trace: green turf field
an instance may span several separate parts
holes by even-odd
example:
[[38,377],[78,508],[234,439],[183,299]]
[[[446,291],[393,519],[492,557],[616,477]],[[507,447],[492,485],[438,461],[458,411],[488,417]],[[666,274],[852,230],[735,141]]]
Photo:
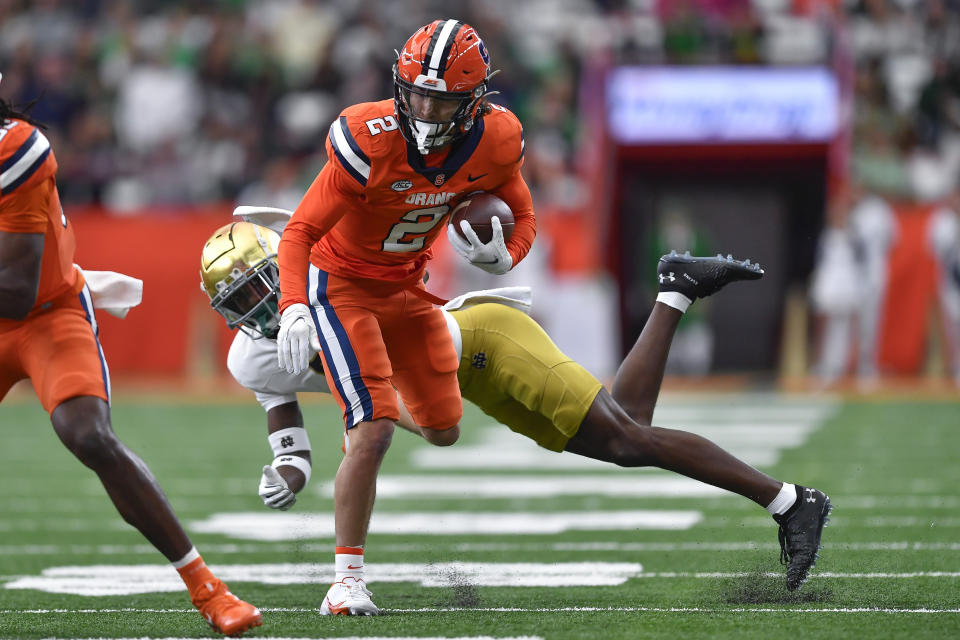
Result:
[[[779,478],[823,488],[836,506],[814,576],[796,596],[784,591],[775,524],[764,511],[740,497],[724,495],[660,471],[619,469],[539,450],[471,408],[465,415],[463,440],[450,449],[435,449],[399,431],[385,463],[366,556],[374,601],[386,611],[380,618],[328,619],[315,613],[332,575],[332,503],[329,486],[340,457],[340,424],[333,405],[315,404],[305,408],[314,450],[314,478],[289,513],[267,511],[255,493],[261,466],[271,460],[261,410],[252,402],[208,406],[195,401],[115,399],[114,422],[117,432],[153,469],[201,553],[237,595],[260,606],[265,624],[249,635],[263,637],[605,638],[960,637],[960,403],[847,402],[811,397],[739,394],[715,396],[669,395],[657,410],[657,425],[691,427]],[[96,479],[60,445],[36,402],[19,401],[0,405],[0,638],[176,638],[212,636],[161,556],[119,518]]]

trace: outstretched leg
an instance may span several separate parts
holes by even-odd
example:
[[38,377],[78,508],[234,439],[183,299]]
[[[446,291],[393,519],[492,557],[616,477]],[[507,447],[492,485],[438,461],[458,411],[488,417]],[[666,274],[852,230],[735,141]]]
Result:
[[146,464],[117,438],[112,428],[108,405],[104,400],[90,396],[80,396],[61,403],[51,414],[53,426],[59,438],[82,463],[96,473],[123,519],[137,529],[170,561],[174,562],[185,556],[192,548],[192,544],[176,518],[164,493]]
[[639,337],[617,370],[612,384],[611,393],[616,401],[634,421],[640,424],[650,424],[661,387],[665,366],[672,341],[683,312],[657,301]]
[[627,467],[653,466],[665,469],[741,495],[765,507],[776,498],[783,484],[740,460],[710,441],[698,435],[683,431],[642,425],[635,422],[606,391],[601,390],[587,414],[579,430],[567,444],[566,450],[577,454]]
[[741,461],[705,438],[688,432],[649,426],[660,389],[669,347],[682,313],[696,298],[711,295],[730,281],[760,278],[763,273],[759,266],[734,260],[730,257],[699,258],[673,253],[662,257],[658,266],[660,289],[658,300],[640,336],[616,374],[611,396],[601,390],[575,436],[568,441],[566,450],[623,466],[653,466],[664,468],[747,497],[768,510],[780,526],[781,561],[788,562],[786,585],[791,591],[803,584],[816,560],[822,529],[832,508],[829,498],[818,490],[780,482]]
[[141,532],[176,568],[185,582],[194,604],[213,629],[228,635],[237,635],[261,623],[261,614],[257,608],[239,599],[230,592],[225,584],[215,577],[194,548],[175,515],[166,497],[147,465],[118,439],[112,429],[108,404],[101,398],[90,396],[78,396],[62,402],[51,412],[51,420],[58,437],[81,462],[96,473],[123,519]]
[[757,264],[751,264],[750,260],[739,261],[729,257],[693,257],[672,252],[660,258],[658,265],[658,274],[660,293],[641,334],[616,373],[611,390],[614,399],[638,424],[650,425],[661,386],[668,353],[679,322],[684,312],[694,300],[712,295],[732,281],[760,279],[764,272]]

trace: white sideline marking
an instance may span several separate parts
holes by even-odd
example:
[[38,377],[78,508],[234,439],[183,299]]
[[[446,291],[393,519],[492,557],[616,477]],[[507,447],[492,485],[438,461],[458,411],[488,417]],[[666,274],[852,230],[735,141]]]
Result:
[[[425,636],[374,636],[322,637],[315,637],[311,636],[308,640],[545,640],[540,636],[510,636],[506,637],[498,636],[459,636],[455,637]],[[185,637],[181,638],[173,637],[154,639],[144,638],[98,638],[72,639],[76,640],[193,640]],[[306,640],[301,637],[295,638],[291,637],[257,636],[259,640]],[[148,612],[148,610],[126,610],[130,612]],[[58,638],[55,640],[68,640],[70,639]],[[261,612],[270,610],[261,608]],[[106,612],[102,610],[97,613]]]
[[[459,636],[455,637],[439,636],[378,636],[318,637],[310,636],[308,640],[545,640],[540,636]],[[98,638],[72,639],[76,640],[193,640],[185,637],[181,638],[173,637],[154,639],[144,637],[142,638]],[[302,637],[292,637],[256,636],[260,640],[306,640]],[[129,611],[146,612],[148,610],[127,610]],[[261,608],[261,612],[270,610]],[[69,640],[62,638],[58,638],[55,640]]]
[[[459,608],[443,608],[391,609],[384,608],[380,611],[396,613],[435,613],[473,611],[480,612],[529,613],[590,612],[653,612],[676,613],[873,613],[898,614],[959,614],[960,609],[904,608],[873,608],[865,607],[843,608],[796,608],[746,607],[724,608],[689,607],[565,607],[545,608],[496,607]],[[64,613],[79,614],[132,613],[194,613],[196,609],[119,608],[121,609],[34,609],[30,610],[0,609],[0,614],[59,614]],[[318,608],[268,608],[260,607],[261,612],[294,613],[318,613]],[[520,636],[514,638],[538,638],[535,636]],[[102,640],[124,640],[122,639],[98,639]],[[511,640],[506,637],[497,640]],[[365,640],[374,640],[366,636]]]
[[[757,572],[643,572],[639,563],[484,563],[457,562],[429,564],[409,563],[379,563],[367,566],[368,582],[413,582],[425,587],[445,587],[465,583],[477,586],[542,587],[581,586],[617,586],[631,578],[644,579],[731,579],[757,576]],[[8,589],[34,589],[47,592],[88,596],[125,595],[141,593],[183,591],[183,584],[167,565],[93,565],[46,568],[39,576],[23,576],[4,585]],[[257,582],[265,584],[327,584],[334,579],[330,564],[302,563],[222,565],[214,567],[215,573],[228,582]],[[919,571],[915,572],[822,572],[811,575],[811,579],[836,579],[875,580],[931,578],[960,579],[960,571]],[[762,577],[782,578],[782,572],[763,572]]]
[[[723,490],[680,475],[665,476],[625,471],[617,475],[604,474],[588,475],[447,475],[383,475],[377,478],[377,499],[396,497],[441,498],[464,496],[487,498],[543,497],[597,495],[635,497],[704,497],[730,494]],[[330,481],[318,485],[318,492],[327,497],[333,497],[334,483]]]
[[[556,551],[661,552],[696,551],[735,551],[780,550],[776,542],[739,541],[735,542],[584,542],[557,543],[452,543],[448,542],[414,543],[394,543],[377,545],[377,551],[388,553],[404,553],[428,550],[449,550],[459,552],[504,552],[549,550]],[[126,545],[50,545],[0,545],[0,556],[43,555],[73,554],[78,555],[158,555],[156,548],[148,544]],[[328,553],[331,548],[329,543],[252,542],[246,543],[203,544],[203,552],[227,555],[257,553]],[[960,551],[960,542],[828,542],[829,550],[862,551]],[[14,578],[0,576],[0,581]]]
[[[702,520],[702,514],[697,511],[646,510],[602,511],[523,513],[497,512],[421,512],[409,513],[373,512],[369,532],[380,534],[455,535],[470,534],[550,534],[576,530],[583,530],[688,529]],[[274,541],[333,537],[335,533],[333,513],[264,512],[217,513],[202,521],[194,521],[189,525],[194,532],[221,534],[242,539]]]
[[[431,549],[448,548],[456,552],[515,552],[519,551],[598,552],[642,552],[735,551],[780,550],[779,544],[775,542],[692,542],[576,542],[554,543],[453,543],[446,547],[426,544],[390,544],[377,546],[378,551],[401,553]],[[828,542],[828,550],[861,551],[960,551],[960,542],[928,542]],[[329,547],[325,546],[319,551],[328,551]]]
[[[886,516],[862,518],[858,517],[853,517],[841,511],[841,515],[830,515],[829,527],[848,527],[852,526],[874,528],[886,528],[890,529],[922,527],[937,528],[960,528],[960,517],[941,517],[936,515],[923,517],[913,516]],[[751,516],[739,518],[731,518],[723,516],[711,516],[702,523],[706,527],[715,527],[766,528],[770,526],[770,518],[763,516]]]
[[469,609],[447,608],[393,609],[386,609],[384,611],[402,613],[475,611],[488,612],[543,612],[547,613],[564,612],[625,612],[708,613],[765,613],[769,612],[776,613],[892,613],[960,613],[960,609],[934,609],[922,608],[918,609],[874,608],[731,608],[675,607],[564,607],[562,608],[481,608]]
[[[819,572],[815,574],[811,574],[810,578],[875,579],[901,579],[924,578],[960,578],[960,572],[905,572],[899,573],[881,572],[859,573],[837,572]],[[758,575],[756,572],[649,572],[634,577],[643,578],[661,578],[665,579],[684,578],[711,579],[716,578],[740,578]],[[758,574],[764,577],[783,577],[781,572],[765,572]]]
[[[478,586],[543,587],[590,586],[614,586],[623,584],[628,578],[642,576],[642,565],[638,563],[485,563],[456,562],[452,563],[378,563],[365,568],[368,582],[413,582],[425,587],[448,587],[455,584],[467,583]],[[88,596],[125,595],[141,593],[183,591],[183,583],[168,565],[90,565],[46,568],[37,576],[24,576],[4,585],[8,589],[34,589],[52,593],[63,593]],[[333,566],[328,563],[281,563],[277,564],[221,565],[211,568],[225,582],[257,582],[265,584],[328,584],[334,580]]]

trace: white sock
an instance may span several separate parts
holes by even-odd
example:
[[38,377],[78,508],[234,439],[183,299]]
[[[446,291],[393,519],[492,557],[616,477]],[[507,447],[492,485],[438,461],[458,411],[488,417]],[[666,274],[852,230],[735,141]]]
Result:
[[195,560],[200,557],[200,555],[194,546],[190,551],[181,559],[171,563],[175,569],[180,569],[186,566]]
[[364,554],[363,547],[345,547],[337,546],[335,554],[335,581],[339,582],[348,577],[358,580],[364,580]]
[[659,292],[655,300],[676,309],[684,313],[693,302],[691,299],[679,292]]
[[792,507],[796,501],[796,489],[794,484],[784,482],[778,494],[765,509],[772,515],[782,515]]

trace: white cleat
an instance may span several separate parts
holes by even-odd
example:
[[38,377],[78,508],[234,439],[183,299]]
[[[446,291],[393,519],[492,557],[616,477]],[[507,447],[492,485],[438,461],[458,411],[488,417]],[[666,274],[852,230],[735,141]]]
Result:
[[371,600],[372,593],[367,589],[364,580],[347,577],[341,581],[333,583],[327,593],[320,608],[320,615],[334,615],[375,616],[381,614],[378,608]]

